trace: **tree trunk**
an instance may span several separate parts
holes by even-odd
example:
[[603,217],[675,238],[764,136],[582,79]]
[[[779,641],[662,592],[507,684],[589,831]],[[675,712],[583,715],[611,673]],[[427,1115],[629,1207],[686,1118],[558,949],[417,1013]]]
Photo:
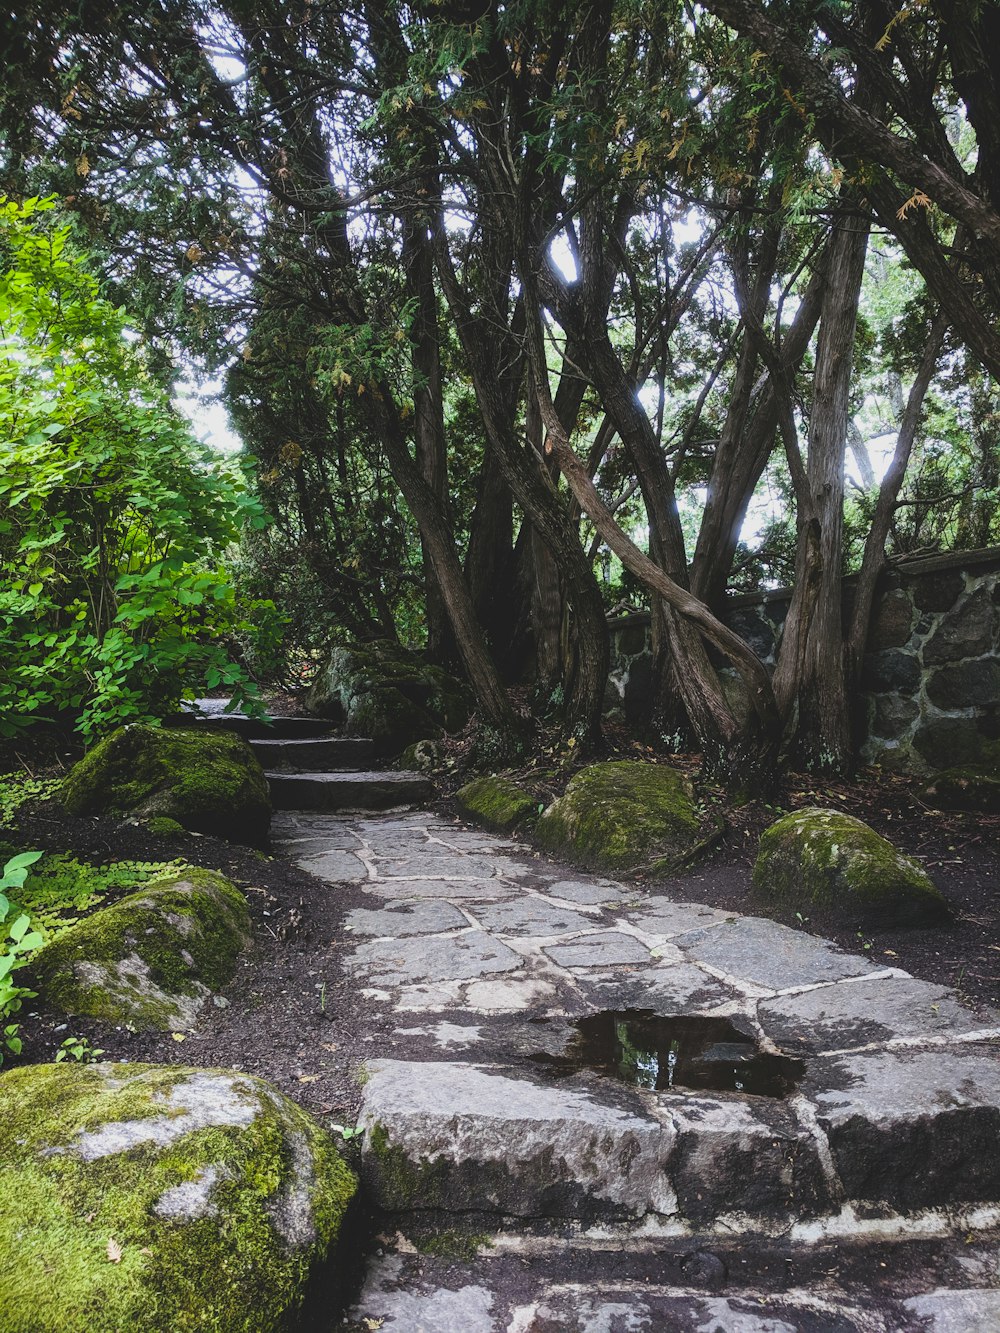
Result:
[[867,222],[842,217],[835,225],[817,347],[804,488],[797,487],[798,527],[795,586],[785,626],[774,683],[775,695],[794,749],[809,768],[842,773],[851,766],[852,752],[843,659],[842,586],[842,545],[844,477],[853,345],[869,228]]

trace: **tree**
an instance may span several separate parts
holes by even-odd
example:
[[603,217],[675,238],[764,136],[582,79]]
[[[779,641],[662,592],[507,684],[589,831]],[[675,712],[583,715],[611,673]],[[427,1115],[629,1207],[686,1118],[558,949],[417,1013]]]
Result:
[[198,445],[143,366],[143,358],[122,312],[105,300],[47,200],[0,204],[0,426],[4,440],[0,466],[0,664],[0,730],[4,735],[56,715],[74,719],[86,739],[125,721],[154,718],[175,710],[183,693],[224,683],[240,698],[250,685],[244,671],[231,661],[227,636],[239,627],[233,588],[218,563],[245,523],[260,527],[266,521],[241,482]]

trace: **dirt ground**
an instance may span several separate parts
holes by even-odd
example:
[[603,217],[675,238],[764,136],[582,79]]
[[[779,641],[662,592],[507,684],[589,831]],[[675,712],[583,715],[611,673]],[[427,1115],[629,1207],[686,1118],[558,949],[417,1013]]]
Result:
[[[16,830],[2,840],[20,848],[68,852],[88,861],[184,859],[222,871],[248,893],[257,941],[225,993],[226,1007],[207,1009],[197,1030],[188,1034],[138,1032],[51,1014],[40,999],[27,1003],[23,1015],[24,1060],[49,1061],[67,1034],[85,1035],[111,1059],[172,1061],[240,1068],[268,1079],[330,1125],[352,1125],[360,1094],[352,1070],[383,1052],[392,1020],[359,997],[354,982],[342,977],[337,955],[355,943],[343,930],[344,914],[367,900],[359,886],[329,886],[281,859],[196,834],[157,839],[138,823],[70,817],[54,801],[23,806]],[[782,809],[823,803],[859,814],[902,849],[920,859],[955,908],[953,924],[941,927],[866,933],[849,921],[837,927],[786,913],[775,918],[933,982],[955,987],[966,1004],[985,1011],[1000,999],[1000,818],[932,812],[916,801],[911,783],[874,777],[818,789],[793,776],[779,796]],[[760,831],[777,816],[773,802],[722,809],[726,832],[702,864],[670,879],[642,884],[648,892],[751,914],[762,910],[750,895],[750,875]],[[453,798],[446,791],[437,802],[438,813],[454,814]]]

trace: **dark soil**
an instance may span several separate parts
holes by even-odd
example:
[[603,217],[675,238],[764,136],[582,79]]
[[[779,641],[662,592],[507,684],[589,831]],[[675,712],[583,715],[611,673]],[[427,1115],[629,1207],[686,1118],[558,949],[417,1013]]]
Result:
[[[141,1032],[49,1014],[41,1000],[30,1002],[22,1016],[26,1060],[49,1061],[67,1034],[85,1035],[111,1059],[170,1061],[238,1068],[268,1079],[329,1124],[352,1125],[360,1095],[353,1072],[364,1059],[378,1056],[386,1046],[394,1020],[359,998],[354,983],[342,977],[338,954],[355,943],[341,928],[346,911],[368,902],[360,886],[326,884],[283,860],[206,837],[155,838],[139,823],[69,817],[54,801],[23,806],[16,829],[1,840],[19,848],[67,852],[97,864],[115,860],[162,861],[178,857],[222,871],[247,892],[256,931],[256,949],[244,960],[225,995],[227,1007],[207,1009],[197,1031],[187,1034]],[[955,922],[943,927],[862,933],[850,922],[837,926],[774,913],[788,925],[821,935],[925,979],[955,988],[967,1004],[984,1010],[1000,997],[1000,820],[979,815],[939,814],[919,806],[910,785],[898,779],[871,779],[818,789],[791,780],[781,808],[823,803],[861,815],[904,850],[920,858],[955,908]],[[760,831],[777,816],[776,806],[754,805],[723,809],[727,831],[706,862],[682,875],[643,885],[649,892],[742,912],[761,912],[750,895],[750,873]],[[443,795],[438,809],[447,814],[451,799]]]

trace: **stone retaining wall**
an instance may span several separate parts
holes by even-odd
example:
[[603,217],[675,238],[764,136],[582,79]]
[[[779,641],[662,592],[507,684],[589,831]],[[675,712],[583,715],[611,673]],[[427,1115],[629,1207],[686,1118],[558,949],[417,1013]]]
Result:
[[[883,576],[877,596],[859,706],[860,754],[864,761],[916,773],[995,758],[1000,752],[1000,547],[900,562]],[[650,715],[652,674],[648,612],[638,612],[612,620],[612,662],[608,694],[609,706],[622,709],[628,721],[639,724]],[[749,642],[762,659],[772,666],[791,595],[789,588],[730,599],[725,621]],[[855,580],[845,580],[845,609],[849,615]]]

